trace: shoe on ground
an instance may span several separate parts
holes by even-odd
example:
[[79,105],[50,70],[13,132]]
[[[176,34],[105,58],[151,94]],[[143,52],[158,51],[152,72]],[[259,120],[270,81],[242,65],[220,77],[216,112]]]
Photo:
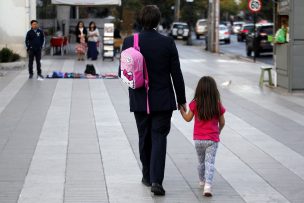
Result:
[[150,181],[146,180],[148,179],[142,178],[141,182],[143,182],[141,183],[148,187],[152,186],[151,185]]
[[30,74],[29,77],[29,79],[32,79],[33,78],[33,74]]
[[207,184],[205,184],[204,188],[203,195],[207,197],[211,197],[212,195],[211,189],[211,185]]
[[43,80],[44,78],[44,76],[40,74],[37,76],[38,81],[39,80]]
[[199,186],[202,188],[204,188],[205,182],[203,181],[199,181]]
[[152,193],[154,193],[154,195],[159,196],[163,196],[165,195],[165,191],[162,185],[161,185],[157,183],[152,183],[151,190]]

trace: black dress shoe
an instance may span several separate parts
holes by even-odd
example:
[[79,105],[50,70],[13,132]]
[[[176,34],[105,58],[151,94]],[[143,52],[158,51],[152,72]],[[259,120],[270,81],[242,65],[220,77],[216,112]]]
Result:
[[151,185],[151,183],[147,180],[148,179],[142,178],[141,183],[142,181],[142,184],[146,185],[144,186],[150,187]]
[[165,191],[162,185],[161,185],[157,183],[152,183],[151,192],[155,193],[153,194],[159,196],[163,196],[165,195]]

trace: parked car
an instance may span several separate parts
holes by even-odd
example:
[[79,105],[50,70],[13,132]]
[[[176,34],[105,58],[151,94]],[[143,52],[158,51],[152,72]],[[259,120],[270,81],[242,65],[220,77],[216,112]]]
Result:
[[223,41],[227,44],[229,44],[231,42],[230,37],[230,33],[228,28],[226,27],[228,26],[223,25],[219,25],[219,40],[222,41]]
[[[268,41],[268,36],[273,35],[273,24],[271,23],[267,24],[257,24],[256,27],[256,38],[254,35],[254,31],[248,34],[246,38],[246,52],[247,56],[251,56],[251,55],[253,51],[256,57],[257,57],[261,54],[259,53],[271,52],[273,51],[273,47],[272,43]],[[255,40],[255,44],[254,42]]]
[[195,30],[196,38],[198,39],[201,37],[199,36],[203,36],[206,35],[207,31],[207,23],[208,23],[206,19],[199,19],[196,23]]
[[231,34],[232,32],[232,25],[230,21],[220,21],[220,24],[227,26],[228,29]]
[[240,31],[243,25],[244,24],[246,24],[244,22],[240,21],[238,22],[234,22],[232,26],[232,31],[234,34],[238,34]]
[[237,35],[237,41],[240,42],[244,41],[246,38],[247,34],[253,32],[254,26],[254,24],[244,24],[241,29],[239,33]]
[[170,36],[171,36],[176,39],[182,39],[187,40],[188,38],[189,32],[189,28],[187,23],[183,22],[174,22],[171,26],[170,32]]

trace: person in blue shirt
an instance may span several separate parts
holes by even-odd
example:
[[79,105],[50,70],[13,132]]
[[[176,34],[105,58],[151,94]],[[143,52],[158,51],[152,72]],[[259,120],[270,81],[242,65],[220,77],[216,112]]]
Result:
[[41,58],[41,54],[42,48],[44,45],[45,39],[43,31],[39,29],[38,22],[37,20],[32,20],[31,23],[31,28],[27,33],[25,41],[26,46],[29,57],[29,63],[28,67],[29,71],[29,79],[33,79],[33,64],[34,58],[36,59],[37,71],[37,79],[43,80],[42,79],[44,78],[41,72],[41,61],[40,63]]

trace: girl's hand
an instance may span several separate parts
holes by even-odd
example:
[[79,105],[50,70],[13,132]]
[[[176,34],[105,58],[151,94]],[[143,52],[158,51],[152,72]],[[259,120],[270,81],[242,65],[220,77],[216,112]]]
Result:
[[180,112],[185,121],[189,122],[193,119],[194,115],[192,111],[190,110],[187,111],[186,105],[181,105],[180,108]]
[[182,115],[186,113],[185,109],[182,107],[180,107],[179,110]]

